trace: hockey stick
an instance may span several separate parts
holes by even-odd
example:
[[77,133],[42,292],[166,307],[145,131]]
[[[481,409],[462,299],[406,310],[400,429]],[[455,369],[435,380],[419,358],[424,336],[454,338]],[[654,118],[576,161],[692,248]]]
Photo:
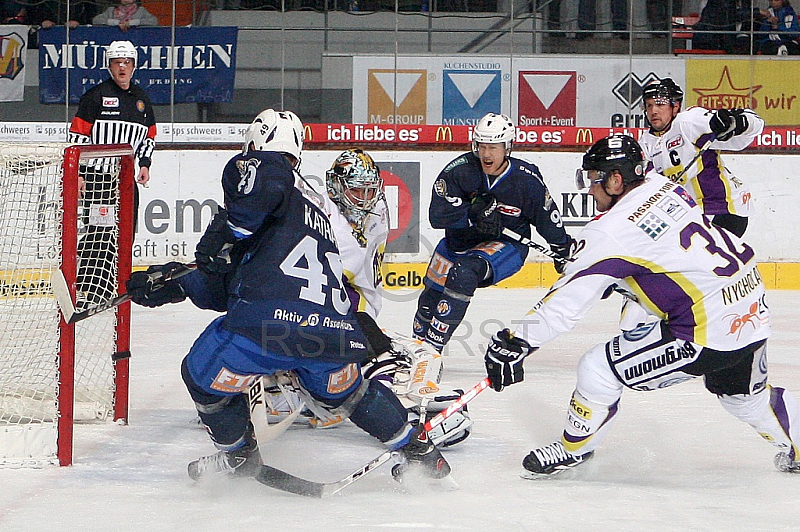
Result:
[[677,174],[674,178],[670,178],[673,182],[679,183],[681,179],[688,171],[698,160],[710,147],[711,144],[717,139],[717,135],[715,133],[711,138],[707,140],[698,152],[683,170]]
[[[300,414],[304,406],[301,398],[300,403],[286,418],[275,424],[270,425],[268,421],[268,414],[265,394],[267,393],[264,384],[264,377],[260,376],[253,382],[248,392],[248,399],[250,411],[250,417],[263,461],[265,457],[263,445],[264,444],[275,439],[288,429],[290,426]],[[280,391],[284,391],[282,386]]]
[[[124,294],[114,297],[95,306],[81,311],[77,310],[72,298],[63,272],[59,268],[51,276],[51,286],[66,323],[71,324],[84,320],[94,315],[118,306],[130,300],[132,296],[128,294]],[[164,276],[159,273],[151,274],[154,284],[162,285],[171,280],[179,278],[192,272],[195,268],[195,263],[184,265]]]
[[519,234],[508,228],[504,228],[501,234],[524,245],[539,252],[544,255],[554,259],[572,261],[575,259],[571,258],[565,258],[526,237]]
[[[376,468],[388,461],[399,452],[395,450],[387,450],[341,480],[329,483],[317,482],[301,478],[268,465],[262,465],[255,476],[256,480],[266,485],[283,491],[316,498],[322,498],[335,494]],[[424,431],[429,431],[440,424],[451,415],[456,412],[489,386],[490,378],[486,377],[446,408],[423,425]]]

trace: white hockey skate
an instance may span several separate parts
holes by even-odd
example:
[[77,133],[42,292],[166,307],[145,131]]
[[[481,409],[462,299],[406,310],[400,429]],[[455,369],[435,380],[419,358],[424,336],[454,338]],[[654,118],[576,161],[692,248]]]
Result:
[[535,479],[549,477],[563,472],[579,465],[592,457],[594,453],[590,452],[579,456],[574,456],[568,453],[561,442],[557,442],[535,449],[523,460],[523,464],[524,470],[520,476],[527,479]]
[[212,455],[202,457],[188,464],[188,473],[191,478],[196,481],[215,475],[228,475],[236,477],[253,477],[261,464],[260,455],[257,447],[253,448],[241,449],[232,452],[220,451]]
[[774,457],[774,465],[779,471],[791,473],[800,473],[800,461],[794,460],[793,452],[788,453],[780,452]]

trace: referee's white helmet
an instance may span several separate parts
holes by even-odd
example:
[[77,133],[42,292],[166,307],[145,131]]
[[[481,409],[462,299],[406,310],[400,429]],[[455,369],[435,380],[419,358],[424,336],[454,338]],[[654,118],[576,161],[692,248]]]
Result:
[[110,67],[111,59],[126,58],[130,58],[132,61],[135,70],[138,57],[137,51],[134,45],[129,41],[114,41],[107,47],[105,56],[106,66],[108,68]]

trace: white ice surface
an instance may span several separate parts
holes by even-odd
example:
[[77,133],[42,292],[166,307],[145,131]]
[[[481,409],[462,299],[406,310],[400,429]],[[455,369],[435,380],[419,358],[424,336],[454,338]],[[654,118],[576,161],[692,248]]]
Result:
[[[37,469],[0,469],[0,531],[225,531],[230,530],[323,531],[448,531],[586,530],[591,531],[660,530],[800,530],[800,475],[780,474],[771,463],[776,450],[747,426],[726,413],[698,379],[660,392],[625,392],[614,428],[593,460],[559,478],[536,481],[520,479],[521,460],[532,447],[550,443],[560,435],[578,358],[587,348],[614,335],[619,299],[600,303],[574,331],[554,341],[526,361],[526,381],[499,394],[489,389],[470,403],[475,432],[465,443],[445,452],[460,490],[445,491],[425,486],[406,492],[391,479],[388,466],[377,470],[331,498],[316,500],[276,491],[249,479],[195,484],[186,475],[187,462],[215,451],[204,431],[190,424],[195,411],[179,375],[179,363],[193,341],[215,314],[196,310],[188,302],[152,310],[136,307],[133,313],[130,425],[86,425],[77,427],[73,467]],[[349,423],[328,431],[294,428],[269,445],[273,465],[316,480],[335,481],[383,451],[378,443]],[[466,320],[473,330],[469,343],[454,342],[445,360],[444,385],[468,388],[483,378],[484,333],[523,315],[544,291],[485,289],[477,292]],[[800,394],[800,305],[797,291],[770,291],[774,333],[769,345],[770,382]],[[408,334],[415,306],[414,295],[393,293],[379,321],[382,325]]]

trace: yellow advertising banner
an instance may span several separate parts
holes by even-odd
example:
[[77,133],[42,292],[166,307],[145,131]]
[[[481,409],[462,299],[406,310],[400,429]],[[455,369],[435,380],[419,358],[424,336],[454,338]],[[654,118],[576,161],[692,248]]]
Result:
[[750,108],[757,112],[769,126],[792,125],[800,124],[800,61],[771,58],[766,60],[760,58],[755,60],[711,59],[687,59],[686,64],[686,83],[684,101],[684,107],[699,106],[711,109],[726,108]]

